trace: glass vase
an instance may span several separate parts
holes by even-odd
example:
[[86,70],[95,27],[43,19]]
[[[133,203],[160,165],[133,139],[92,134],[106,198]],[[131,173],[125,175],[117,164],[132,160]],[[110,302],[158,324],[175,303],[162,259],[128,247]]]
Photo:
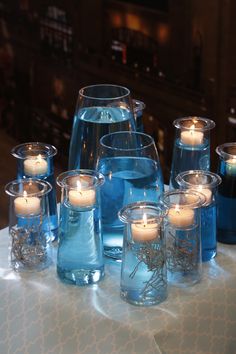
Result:
[[58,175],[57,182],[61,189],[60,217],[59,230],[59,237],[57,259],[57,273],[60,279],[66,283],[78,285],[87,285],[96,283],[102,279],[104,274],[103,248],[101,230],[100,205],[100,195],[99,191],[104,179],[101,174],[91,170],[71,170]]
[[165,218],[165,227],[164,225],[167,251],[167,277],[169,282],[174,285],[181,287],[191,286],[200,281],[201,277],[202,269],[201,244],[201,207],[204,201],[201,193],[194,191],[173,190],[169,192],[165,192],[163,196],[163,203],[168,211],[167,215]]
[[31,142],[18,145],[13,148],[11,152],[13,156],[17,158],[17,179],[27,178],[40,179],[50,183],[52,187],[48,197],[49,199],[49,205],[50,221],[47,226],[48,227],[47,234],[47,238],[49,241],[53,241],[57,239],[58,229],[58,217],[57,210],[56,189],[54,173],[54,167],[53,158],[57,153],[57,149],[52,145],[39,142]]
[[217,202],[216,204],[218,186],[221,182],[221,178],[217,174],[207,171],[197,170],[193,170],[180,173],[176,178],[177,183],[179,184],[180,188],[185,189],[196,190],[202,193],[205,197],[205,201],[201,208],[201,234],[202,256],[202,262],[208,261],[215,257],[217,252],[216,224],[216,218]]
[[133,99],[134,114],[136,127],[136,131],[140,132],[144,132],[143,119],[143,112],[146,106],[145,103],[139,100],[135,99]]
[[45,227],[49,222],[49,207],[48,196],[52,188],[48,182],[35,179],[26,178],[21,180],[15,180],[9,183],[5,187],[5,191],[10,196],[9,211],[9,234],[11,239],[10,252],[10,259],[12,268],[16,271],[38,271],[48,267],[51,262],[50,249],[47,239],[47,231]]
[[95,169],[99,144],[99,140],[103,135],[117,131],[125,131],[135,130],[135,124],[132,101],[129,90],[125,87],[107,84],[101,84],[99,85],[92,85],[80,89],[77,103],[75,113],[71,137],[69,155],[69,170],[74,169]]
[[167,298],[167,282],[166,259],[166,254],[165,241],[163,227],[163,220],[165,213],[161,204],[145,202],[137,202],[125,206],[119,213],[120,220],[125,223],[121,273],[120,293],[123,300],[135,305],[146,306],[155,305],[163,301]]
[[217,206],[217,240],[220,242],[230,244],[236,244],[236,142],[232,142],[230,143],[226,143],[221,145],[216,148],[216,151],[219,156],[218,165],[218,173],[222,179],[222,182],[218,189]]
[[101,201],[104,250],[105,255],[119,261],[121,260],[122,253],[123,235],[124,224],[118,219],[118,211],[125,205],[138,201],[144,201],[157,202],[162,194],[164,189],[162,173],[157,150],[154,141],[152,137],[143,133],[142,132],[118,132],[106,135],[101,138],[97,168],[105,177],[105,181],[101,189]]
[[171,169],[170,180],[169,185],[171,190],[179,187],[176,181],[176,176],[180,173],[189,170],[210,170],[210,130],[215,127],[215,123],[211,120],[206,118],[198,117],[183,117],[185,118],[180,118],[174,121],[173,124],[175,128],[175,136],[173,150]]

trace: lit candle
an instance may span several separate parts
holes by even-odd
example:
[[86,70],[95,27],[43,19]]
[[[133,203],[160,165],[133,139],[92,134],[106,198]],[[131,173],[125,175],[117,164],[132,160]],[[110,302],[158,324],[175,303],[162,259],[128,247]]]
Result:
[[40,199],[37,197],[28,197],[26,191],[23,192],[23,197],[18,197],[14,200],[14,204],[15,212],[17,215],[27,216],[32,215],[36,215],[40,214]]
[[226,160],[226,170],[227,174],[232,175],[236,175],[236,157],[233,157],[233,158]]
[[177,205],[176,204],[175,208],[170,208],[168,214],[169,222],[173,225],[177,227],[183,227],[183,228],[193,224],[194,220],[194,212],[192,209],[188,208],[181,208]]
[[180,138],[180,139],[183,144],[190,145],[201,145],[203,141],[203,132],[197,131],[195,129],[195,125],[193,124],[190,128],[190,130],[185,130],[181,131]]
[[140,223],[132,223],[131,225],[131,229],[132,237],[135,242],[143,242],[150,241],[154,239],[158,236],[159,232],[158,227],[159,226],[157,223],[149,222],[148,224],[146,215],[144,212],[143,219],[138,222]]
[[39,154],[37,157],[33,157],[27,158],[24,162],[24,173],[29,176],[43,175],[43,174],[47,173],[48,165],[46,160],[42,158],[43,157]]
[[84,207],[90,206],[95,204],[96,195],[94,189],[81,189],[81,185],[80,181],[77,181],[77,187],[78,188],[69,190],[69,194],[68,195],[69,201],[73,206]]

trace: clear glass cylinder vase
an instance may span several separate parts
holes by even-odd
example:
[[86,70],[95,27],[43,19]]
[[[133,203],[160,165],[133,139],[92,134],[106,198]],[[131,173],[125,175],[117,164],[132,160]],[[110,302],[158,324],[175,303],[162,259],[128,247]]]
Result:
[[57,274],[62,281],[70,284],[81,285],[87,285],[96,283],[102,279],[104,275],[103,247],[101,229],[100,204],[100,187],[104,180],[102,174],[96,172],[91,170],[72,170],[60,174],[57,178],[57,182],[61,189],[60,217],[59,228],[59,234],[57,260]]
[[215,126],[215,122],[207,118],[197,117],[184,117],[175,120],[173,124],[175,128],[175,136],[173,149],[171,169],[169,187],[170,185],[170,189],[178,188],[178,185],[176,181],[176,176],[183,171],[200,169],[199,170],[210,170],[210,132]]
[[174,191],[165,192],[163,196],[163,203],[168,211],[165,220],[165,233],[167,252],[167,268],[168,280],[171,284],[182,287],[190,286],[200,281],[202,272],[201,239],[201,207],[205,200],[204,196],[200,193],[196,191],[192,191],[172,190]]
[[85,87],[80,89],[76,106],[71,137],[69,155],[69,170],[76,169],[95,169],[98,151],[99,140],[103,135],[118,131],[131,131],[135,130],[135,124],[132,101],[129,89],[123,86],[107,84],[99,84]]
[[120,220],[125,223],[121,275],[120,293],[122,299],[132,304],[142,306],[148,306],[157,304],[165,300],[167,296],[166,252],[163,225],[163,219],[166,212],[161,205],[156,203],[142,202],[137,202],[125,206],[119,213]]
[[230,143],[226,143],[219,146],[216,149],[217,154],[219,155],[217,171],[221,178],[222,182],[218,189],[217,204],[217,240],[220,242],[230,244],[236,244],[236,142],[232,142]]
[[50,246],[47,240],[47,233],[49,221],[49,203],[48,196],[52,189],[51,185],[48,182],[40,180],[27,178],[20,180],[15,180],[9,183],[5,187],[6,193],[10,196],[9,211],[9,232],[11,240],[10,249],[10,260],[13,269],[17,271],[37,271],[48,267],[51,262]]
[[39,142],[31,142],[18,145],[13,148],[11,152],[13,156],[17,159],[17,179],[27,178],[40,179],[50,183],[52,187],[48,197],[49,199],[49,205],[50,221],[48,225],[47,238],[49,241],[53,241],[57,239],[58,227],[57,201],[56,196],[56,189],[54,173],[54,165],[53,158],[57,153],[57,149],[52,145]]
[[202,262],[208,261],[215,257],[217,252],[216,222],[217,202],[217,197],[218,187],[221,182],[220,176],[214,173],[208,171],[196,170],[192,170],[190,171],[182,172],[175,178],[181,189],[195,190],[200,192],[205,196],[205,201],[201,208],[201,234],[202,256]]

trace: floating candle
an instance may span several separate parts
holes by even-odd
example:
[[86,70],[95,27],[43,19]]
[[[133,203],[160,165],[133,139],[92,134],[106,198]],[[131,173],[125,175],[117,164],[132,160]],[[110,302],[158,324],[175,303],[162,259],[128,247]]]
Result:
[[199,185],[197,189],[196,190],[203,194],[205,197],[205,203],[203,204],[210,204],[212,199],[212,191],[208,188],[204,188],[203,185]]
[[180,228],[182,227],[184,228],[193,224],[194,220],[194,212],[192,209],[188,208],[181,208],[177,205],[176,204],[175,208],[170,208],[168,214],[168,218],[170,223],[175,226]]
[[190,145],[201,145],[203,141],[203,132],[195,130],[195,125],[193,124],[190,128],[190,130],[185,130],[181,131],[180,138],[180,139],[183,144]]
[[82,190],[80,181],[78,179],[77,183],[77,187],[78,188],[69,190],[68,198],[71,205],[81,207],[87,207],[95,204],[96,195],[94,189],[83,189]]
[[159,233],[158,224],[152,221],[153,222],[149,222],[148,223],[146,214],[144,212],[143,219],[138,223],[132,223],[131,225],[131,229],[132,237],[135,242],[145,242],[150,241],[154,239],[158,236]]
[[31,197],[27,196],[27,192],[25,190],[23,193],[23,197],[17,197],[14,201],[15,213],[18,215],[27,216],[32,215],[36,215],[40,214],[40,199],[37,197]]
[[46,160],[42,158],[42,157],[40,154],[36,157],[31,157],[27,158],[24,162],[24,173],[29,176],[33,176],[46,174],[47,173],[48,165]]

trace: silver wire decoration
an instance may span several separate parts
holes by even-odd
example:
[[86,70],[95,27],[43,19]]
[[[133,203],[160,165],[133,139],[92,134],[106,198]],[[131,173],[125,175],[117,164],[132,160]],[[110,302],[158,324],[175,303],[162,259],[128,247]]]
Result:
[[147,270],[152,273],[148,281],[144,281],[144,286],[140,293],[143,299],[149,296],[150,292],[154,290],[158,292],[162,290],[167,284],[165,277],[163,273],[163,269],[165,266],[165,254],[161,246],[157,243],[155,244],[156,248],[155,249],[153,241],[147,241],[137,250],[133,243],[129,245],[130,250],[133,252],[138,260],[138,262],[129,276],[132,280],[134,278],[140,266],[143,262],[147,266]]
[[180,272],[187,273],[196,270],[198,267],[199,260],[198,249],[199,245],[198,236],[193,240],[193,234],[189,235],[190,231],[186,230],[184,238],[179,237],[175,235],[169,231],[169,235],[171,240],[167,246],[167,269],[171,272]]
[[33,227],[25,228],[21,227],[17,228],[11,228],[10,233],[12,240],[12,246],[11,250],[12,256],[12,260],[16,259],[15,260],[21,263],[21,264],[30,268],[35,267],[45,261],[47,257],[46,250],[46,241],[40,227]]

